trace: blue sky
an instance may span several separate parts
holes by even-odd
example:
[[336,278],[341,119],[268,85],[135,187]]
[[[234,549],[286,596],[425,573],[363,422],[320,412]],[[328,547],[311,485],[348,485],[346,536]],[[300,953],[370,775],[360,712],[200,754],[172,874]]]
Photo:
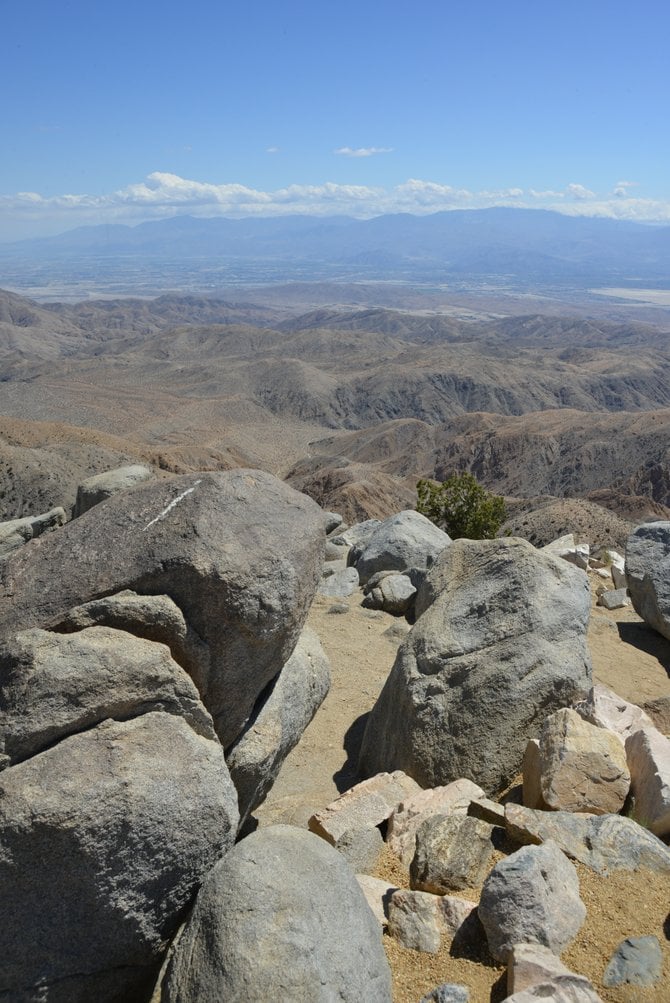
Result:
[[424,212],[498,204],[531,206],[670,223],[670,79],[668,49],[670,6],[666,0],[563,0],[551,5],[538,0],[466,0],[260,2],[145,0],[104,4],[80,0],[2,0],[3,56],[0,62],[2,154],[0,161],[0,241],[57,232],[90,222],[133,223],[183,212],[199,215],[347,214],[368,216],[390,211]]

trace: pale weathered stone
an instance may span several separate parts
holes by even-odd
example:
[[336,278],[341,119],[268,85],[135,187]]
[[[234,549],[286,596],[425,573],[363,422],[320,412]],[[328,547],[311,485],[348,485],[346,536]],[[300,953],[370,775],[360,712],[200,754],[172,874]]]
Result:
[[412,605],[417,590],[406,575],[392,573],[384,576],[375,587],[366,590],[366,594],[362,604],[365,608],[380,609],[395,616],[405,614]]
[[44,532],[64,525],[67,518],[63,507],[57,507],[43,514],[25,517],[0,523],[0,559],[5,557],[29,541],[40,536]]
[[332,844],[344,857],[355,872],[368,871],[374,870],[380,853],[384,845],[384,841],[380,831],[377,826],[359,829],[347,830]]
[[74,517],[79,517],[91,508],[118,493],[123,492],[155,477],[153,470],[145,465],[136,464],[122,467],[100,473],[89,478],[79,485],[74,510]]
[[236,469],[223,472],[205,472],[154,481],[116,495],[40,541],[39,546],[22,548],[0,564],[0,634],[5,637],[32,626],[49,628],[58,625],[73,607],[128,589],[143,594],[168,595],[180,609],[187,623],[208,648],[208,677],[198,684],[202,700],[214,719],[217,734],[226,749],[238,736],[266,685],[277,675],[293,651],[315,593],[322,562],[323,544],[323,511],[313,501],[266,472]]
[[625,557],[615,551],[610,551],[611,562],[610,569],[612,579],[615,589],[627,589],[627,580],[625,570]]
[[507,989],[509,994],[522,991],[543,982],[550,981],[558,975],[572,975],[571,971],[563,964],[558,956],[549,947],[536,943],[515,943],[512,948],[507,959]]
[[400,803],[420,789],[418,784],[401,771],[376,775],[354,786],[325,808],[314,814],[309,821],[309,829],[333,845],[347,832],[376,827],[387,819]]
[[579,895],[579,880],[575,869],[555,843],[549,841],[543,845],[524,847],[499,862],[493,869],[483,885],[478,911],[479,917],[486,932],[490,951],[495,958],[505,961],[515,943],[538,943],[548,947],[558,954],[570,943],[580,928],[586,916],[586,909]]
[[319,584],[318,589],[319,594],[332,598],[345,597],[353,594],[358,589],[359,583],[359,579],[357,569],[350,567],[345,567],[322,578]]
[[470,996],[468,988],[464,985],[452,983],[443,983],[430,992],[421,999],[420,1003],[468,1003]]
[[583,572],[519,539],[478,540],[458,540],[445,548],[418,593],[416,604],[417,620],[397,654],[393,668],[369,717],[362,744],[359,768],[365,776],[383,769],[403,769],[425,787],[435,787],[466,776],[491,794],[500,790],[518,774],[528,739],[536,735],[544,716],[585,696],[591,688],[591,669],[585,634],[592,603],[587,576]]
[[477,785],[468,780],[462,778],[444,786],[419,790],[402,802],[389,818],[386,836],[386,841],[393,853],[408,866],[414,856],[416,831],[428,817],[455,812],[465,815],[473,798],[484,797],[484,791]]
[[491,841],[492,827],[481,820],[464,815],[453,814],[434,816],[426,819],[416,831],[416,850],[410,866],[410,884],[412,888],[439,894],[477,886],[481,881],[489,868],[494,846]]
[[575,535],[571,533],[562,536],[554,540],[540,548],[543,552],[551,554],[555,556],[559,556],[564,552],[573,549],[576,545]]
[[476,798],[471,801],[467,811],[467,815],[481,820],[493,826],[505,827],[505,820],[504,805],[487,798]]
[[670,835],[670,740],[655,728],[647,726],[632,733],[626,740],[625,750],[631,774],[631,791],[634,798],[633,817],[642,825],[656,835],[662,837]]
[[565,707],[545,719],[539,738],[539,763],[541,798],[548,809],[599,814],[616,813],[623,807],[630,785],[630,779],[624,750],[616,736],[607,730],[584,721],[576,711]]
[[388,912],[392,894],[398,890],[396,886],[383,880],[364,873],[356,873],[356,878],[370,908],[382,927],[386,927],[388,923]]
[[330,689],[330,665],[317,634],[309,628],[304,628],[293,652],[262,704],[256,708],[241,735],[226,753],[226,761],[238,793],[241,827],[251,812],[257,808],[268,794],[284,760],[297,743]]
[[670,695],[645,701],[641,708],[649,717],[653,725],[666,737],[670,737]]
[[645,712],[638,706],[625,700],[608,687],[601,683],[595,683],[582,711],[580,706],[580,713],[593,723],[616,734],[623,745],[629,735],[640,728],[648,725],[653,727],[653,722]]
[[243,840],[212,869],[203,884],[190,917],[174,951],[163,982],[162,1003],[191,1003],[210,1000],[289,1001],[293,1003],[361,1003],[391,1003],[391,976],[382,945],[382,932],[351,869],[333,848],[307,831],[286,826],[263,827]]
[[141,595],[131,590],[124,590],[115,594],[96,599],[69,610],[63,619],[51,629],[64,633],[71,633],[95,626],[103,626],[125,631],[138,637],[166,644],[170,649],[173,658],[188,671],[199,690],[204,691],[209,670],[209,650],[200,637],[187,623],[181,610],[168,595]]
[[614,610],[623,608],[632,605],[625,588],[620,589],[608,590],[600,594],[598,600],[597,604],[608,610]]
[[643,868],[670,874],[670,849],[659,839],[631,819],[617,815],[600,816],[557,812],[537,811],[510,803],[505,806],[506,826],[510,838],[519,843],[539,844],[551,839],[570,857],[601,873],[618,870],[635,870]]
[[601,997],[597,994],[590,981],[581,975],[570,974],[566,975],[560,975],[549,981],[540,983],[506,997],[505,1003],[551,1003],[602,1003]]
[[391,897],[389,908],[389,933],[407,948],[428,953],[437,953],[440,949],[443,938],[453,940],[463,925],[476,908],[475,903],[453,896],[431,894],[425,891],[400,889],[395,891]]

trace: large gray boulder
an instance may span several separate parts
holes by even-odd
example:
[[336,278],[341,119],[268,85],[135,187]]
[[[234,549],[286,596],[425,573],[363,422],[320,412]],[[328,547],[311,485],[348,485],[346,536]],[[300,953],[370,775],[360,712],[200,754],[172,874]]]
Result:
[[124,720],[151,711],[162,711],[183,717],[198,734],[216,741],[212,719],[200,701],[195,685],[183,669],[172,659],[168,648],[118,630],[96,627],[73,635],[59,635],[36,628],[21,633],[0,647],[0,769],[29,758],[66,737],[85,730],[109,718]]
[[404,571],[410,568],[428,568],[451,541],[449,536],[424,516],[414,510],[406,510],[384,520],[370,535],[359,544],[353,545],[347,559],[349,564],[358,570],[361,584],[365,584],[375,573],[382,571]]
[[635,610],[642,619],[665,637],[670,639],[670,520],[639,525],[629,537],[626,544],[625,567],[628,589]]
[[14,1003],[79,1003],[146,1000],[167,944],[176,931],[202,879],[233,843],[237,825],[236,797],[219,743],[196,734],[185,720],[172,714],[152,712],[122,723],[110,719],[85,732],[64,738],[35,756],[0,773],[0,997]]
[[192,913],[167,967],[161,998],[164,1003],[187,1003],[226,1000],[285,1000],[294,1003],[361,1003],[391,1003],[391,975],[382,945],[381,928],[368,905],[354,875],[342,856],[322,839],[306,831],[286,826],[263,828],[240,842],[211,872],[202,887]]
[[76,500],[73,515],[79,517],[91,508],[118,493],[125,491],[145,481],[153,479],[155,475],[152,469],[144,465],[137,464],[122,467],[100,473],[85,480],[78,486]]
[[198,635],[207,649],[207,660],[184,666],[194,678],[225,748],[238,736],[263,688],[278,674],[294,649],[319,581],[324,543],[322,510],[311,500],[265,472],[237,469],[226,472],[202,473],[152,483],[115,496],[61,529],[12,555],[0,568],[0,638],[32,626],[50,628],[61,622],[72,608],[127,589],[146,595],[168,595],[179,608],[190,630]]
[[401,768],[424,787],[435,787],[465,776],[491,793],[507,785],[520,770],[527,739],[536,736],[546,715],[585,697],[591,688],[591,666],[585,637],[590,608],[590,593],[586,574],[566,562],[541,552],[522,539],[483,541],[458,540],[445,549],[417,595],[417,621],[401,645],[389,677],[371,713],[363,739],[360,764],[363,775]]
[[309,628],[305,628],[291,657],[283,668],[267,696],[227,755],[227,764],[238,793],[241,827],[251,811],[262,803],[270,789],[286,756],[293,749],[328,693],[330,686],[330,665],[317,634]]

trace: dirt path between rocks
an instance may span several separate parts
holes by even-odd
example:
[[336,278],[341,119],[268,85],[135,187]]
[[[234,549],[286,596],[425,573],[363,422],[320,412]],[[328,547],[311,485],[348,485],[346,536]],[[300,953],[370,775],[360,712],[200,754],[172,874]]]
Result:
[[[359,592],[344,600],[316,597],[307,622],[318,633],[331,664],[332,682],[329,694],[296,748],[286,760],[267,801],[254,813],[260,826],[281,822],[305,827],[310,816],[357,781],[356,762],[366,714],[370,711],[393,663],[398,645],[408,628],[404,620],[361,608]],[[670,943],[664,938],[663,927],[670,909],[670,878],[641,874],[616,874],[606,879],[579,867],[582,895],[589,911],[588,920],[563,958],[567,965],[591,978],[602,998],[613,1003],[667,1003],[670,980]],[[645,626],[631,608],[611,612],[594,605],[588,634],[595,678],[609,686],[623,697],[637,703],[670,696],[670,643]],[[394,977],[394,1003],[416,1003],[440,982],[455,981],[470,986],[470,1003],[487,1003],[505,999],[504,969],[492,961],[485,948],[477,958],[453,958],[446,947],[436,956],[404,950],[388,937],[384,938]],[[665,985],[653,988],[605,989],[599,981],[612,952],[625,936],[653,933],[663,942]],[[391,856],[384,850],[376,873],[407,886],[407,878]]]

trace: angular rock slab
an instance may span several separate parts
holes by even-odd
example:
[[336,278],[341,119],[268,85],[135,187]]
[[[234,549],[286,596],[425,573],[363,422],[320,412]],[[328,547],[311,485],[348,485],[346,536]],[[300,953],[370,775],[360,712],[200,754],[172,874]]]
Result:
[[[279,673],[293,651],[318,584],[323,550],[323,511],[311,500],[263,471],[239,470],[183,476],[138,487],[109,499],[61,529],[12,555],[0,569],[0,637],[32,626],[53,627],[75,606],[128,589],[141,594],[168,595],[181,610],[188,625],[209,648],[209,671],[197,684],[225,748],[237,737],[264,686]],[[196,677],[202,666],[193,667]]]
[[348,832],[374,828],[386,820],[402,801],[420,791],[418,784],[399,770],[391,774],[387,773],[379,774],[352,787],[325,808],[315,813],[309,820],[308,826],[310,830],[333,845]]
[[413,510],[405,510],[383,521],[366,540],[353,546],[347,562],[358,570],[361,583],[365,584],[374,574],[383,571],[404,571],[409,568],[428,568],[452,539],[423,515]]
[[506,828],[510,837],[518,843],[538,845],[552,839],[570,858],[579,861],[597,872],[604,873],[617,870],[634,870],[644,868],[670,874],[670,849],[658,838],[631,819],[616,814],[600,816],[557,812],[535,811],[520,805],[506,804],[505,809]]
[[538,943],[558,954],[570,943],[579,930],[586,916],[586,909],[579,895],[579,882],[576,870],[554,842],[549,841],[541,846],[524,847],[499,862],[493,869],[483,886],[478,911],[479,917],[486,933],[491,954],[504,962],[516,943]]
[[580,710],[589,721],[616,734],[623,745],[630,734],[642,727],[653,726],[653,722],[641,707],[627,701],[604,684],[596,683],[593,687],[588,699]]
[[252,811],[262,803],[271,788],[285,758],[295,746],[328,693],[330,686],[330,665],[317,634],[309,628],[305,628],[291,657],[281,671],[270,692],[241,735],[226,755],[227,764],[238,793],[241,826]]
[[53,1003],[111,1003],[122,999],[134,1003],[146,999],[164,951],[178,927],[201,880],[233,843],[237,826],[236,796],[219,743],[197,736],[183,719],[163,713],[150,713],[126,722],[107,721],[84,733],[67,738],[42,753],[0,773],[0,986],[11,1003],[33,1003],[41,998]]
[[361,1003],[391,1003],[391,976],[382,945],[381,927],[371,911],[351,869],[333,848],[311,833],[287,826],[262,828],[241,841],[208,875],[166,970],[161,1003],[191,1003],[195,1000],[289,1000],[293,1003]]
[[[617,813],[622,809],[630,787],[631,779],[624,750],[618,737],[611,732],[584,721],[575,710],[564,708],[545,718],[540,734],[537,764],[542,802],[548,809],[597,814]],[[531,758],[527,749],[524,764],[528,769]],[[526,787],[526,775],[524,771],[524,792]]]
[[629,537],[626,544],[625,565],[628,590],[635,610],[641,618],[665,637],[670,639],[670,520],[639,525]]
[[86,730],[110,718],[122,720],[152,711],[162,711],[183,717],[197,734],[216,741],[212,719],[200,701],[195,685],[185,671],[172,659],[167,646],[141,639],[122,631],[96,626],[71,636],[35,629],[23,632],[0,648],[0,769],[33,756],[66,737]]
[[536,1003],[540,1001],[544,1003],[602,1003],[602,999],[596,992],[589,980],[582,976],[574,974],[560,975],[546,982],[539,983],[506,997],[505,1003]]
[[401,645],[389,677],[371,713],[362,744],[360,764],[362,775],[401,768],[425,787],[436,787],[465,776],[491,793],[503,788],[519,771],[527,741],[536,734],[545,715],[585,697],[591,688],[591,667],[585,636],[591,603],[587,574],[563,561],[540,552],[525,540],[508,539],[487,541],[458,540],[445,548],[417,595],[417,622]]

